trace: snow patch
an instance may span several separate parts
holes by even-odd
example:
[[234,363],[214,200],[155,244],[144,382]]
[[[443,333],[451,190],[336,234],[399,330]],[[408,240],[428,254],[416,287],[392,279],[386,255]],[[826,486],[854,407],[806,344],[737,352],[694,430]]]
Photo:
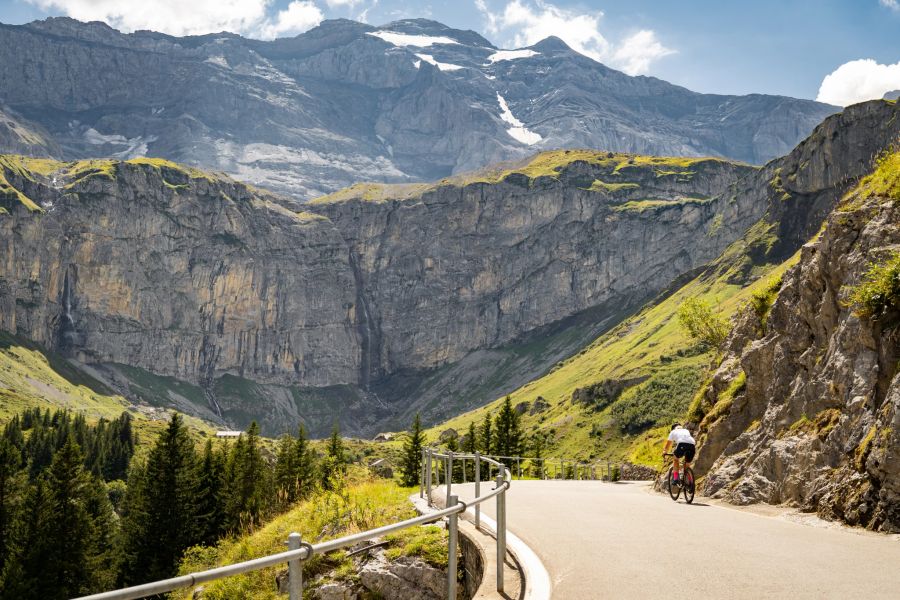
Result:
[[462,66],[446,63],[439,62],[433,58],[433,56],[425,54],[416,54],[415,56],[428,63],[436,67],[441,71],[451,71],[458,70],[463,68]]
[[500,61],[511,60],[522,58],[526,58],[540,54],[540,53],[530,49],[520,49],[518,50],[501,50],[487,57],[487,60],[491,63],[495,63]]
[[421,48],[428,47],[435,44],[459,44],[459,42],[448,37],[442,36],[412,35],[388,31],[377,31],[373,32],[366,32],[367,35],[379,38],[393,45],[402,47],[411,46]]
[[501,119],[505,122],[512,126],[507,129],[507,133],[512,137],[523,144],[530,145],[536,144],[542,140],[542,136],[527,129],[522,122],[517,119],[511,112],[506,101],[498,91],[497,97],[501,112]]
[[230,66],[227,61],[225,57],[221,55],[217,55],[215,56],[211,56],[204,61],[204,62],[208,63],[228,69],[230,69]]
[[119,151],[109,153],[111,157],[126,160],[145,156],[148,151],[148,144],[157,140],[157,136],[127,138],[119,134],[102,134],[93,128],[88,128],[83,134],[85,141],[89,144],[97,146],[108,145]]

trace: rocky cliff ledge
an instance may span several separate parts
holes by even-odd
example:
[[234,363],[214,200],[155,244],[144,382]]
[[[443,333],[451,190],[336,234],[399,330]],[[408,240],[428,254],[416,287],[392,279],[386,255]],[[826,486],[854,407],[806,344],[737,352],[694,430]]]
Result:
[[707,413],[701,427],[701,451],[696,468],[705,475],[705,492],[741,504],[755,502],[790,503],[826,516],[883,531],[900,532],[900,377],[896,374],[900,352],[900,294],[898,290],[900,235],[900,153],[882,156],[874,174],[862,180],[831,215],[819,236],[801,249],[797,265],[745,310],[727,344],[728,350],[703,397]]
[[585,151],[546,153],[524,163],[425,186],[363,186],[314,202],[305,213],[291,211],[276,197],[227,179],[159,160],[59,162],[11,157],[0,159],[0,309],[0,327],[93,366],[130,367],[192,383],[200,403],[240,425],[255,417],[272,433],[302,418],[317,433],[339,417],[346,431],[365,432],[412,402],[397,386],[387,398],[370,397],[371,384],[444,366],[480,350],[514,342],[525,334],[598,307],[635,305],[666,287],[676,277],[709,261],[759,217],[761,209],[751,198],[725,198],[721,192],[756,169],[722,160],[652,158]]

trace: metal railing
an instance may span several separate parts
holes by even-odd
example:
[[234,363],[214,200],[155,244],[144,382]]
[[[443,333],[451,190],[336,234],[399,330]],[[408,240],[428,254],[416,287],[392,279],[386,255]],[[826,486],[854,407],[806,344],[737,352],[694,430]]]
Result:
[[[448,484],[446,507],[431,513],[374,529],[312,545],[302,541],[300,533],[290,533],[287,542],[287,551],[221,567],[126,588],[81,597],[75,600],[131,600],[192,587],[198,584],[288,563],[288,587],[290,600],[302,600],[303,588],[302,562],[317,554],[322,554],[348,547],[360,542],[415,526],[431,523],[448,517],[448,562],[447,595],[450,600],[456,600],[457,588],[458,515],[465,512],[470,505],[476,507],[476,514],[480,513],[480,504],[492,498],[497,497],[498,529],[497,533],[498,549],[498,561],[497,590],[503,592],[503,558],[505,554],[505,492],[509,488],[512,477],[510,471],[497,461],[490,459],[484,460],[497,468],[496,487],[484,496],[480,495],[480,480],[476,485],[476,497],[466,504],[450,493]],[[429,486],[432,460],[445,457],[452,462],[453,458],[426,450],[422,458],[428,456]],[[422,478],[420,482],[420,494],[421,498],[425,470],[423,461]],[[429,488],[429,507],[432,493]],[[500,554],[501,543],[503,550]]]
[[[590,462],[583,462],[576,459],[517,456],[508,456],[474,453],[460,453],[446,452],[442,457],[452,456],[454,460],[473,460],[477,455],[482,463],[490,460],[487,477],[482,479],[491,479],[491,472],[498,463],[506,463],[499,466],[511,470],[511,474],[523,479],[523,463],[531,467],[532,472],[537,471],[536,478],[541,480],[554,479],[592,480],[611,479],[615,467],[620,473],[623,468],[621,464],[608,458],[603,458]],[[453,478],[458,482],[467,483],[469,470],[462,468],[453,472]],[[440,475],[445,484],[446,460],[437,464],[442,467]],[[425,460],[423,460],[423,476],[424,478]],[[425,451],[434,449],[430,448]]]
[[[444,484],[446,488],[446,499],[445,506],[450,507],[459,502],[458,497],[452,493],[454,461],[462,461],[462,471],[465,475],[465,461],[472,460],[474,464],[475,499],[470,502],[474,507],[475,528],[480,528],[480,517],[481,503],[490,498],[496,496],[496,545],[497,557],[496,588],[498,592],[504,592],[504,567],[506,552],[506,501],[505,492],[513,478],[511,472],[503,463],[493,457],[484,456],[478,453],[470,454],[449,452],[445,453],[436,452],[433,448],[424,448],[422,456],[422,467],[420,475],[420,498],[427,498],[428,506],[434,506],[432,492],[437,474],[437,484],[440,485],[440,470],[434,468],[435,464],[444,464]],[[496,488],[482,497],[480,489],[482,481],[491,481],[490,473],[493,468],[497,468]],[[488,477],[482,480],[481,473],[482,464],[487,466]],[[451,552],[454,562],[452,566],[455,568],[455,554]],[[452,520],[451,525],[456,528],[456,522]],[[463,483],[467,483],[463,474]],[[451,529],[451,536],[455,534]]]

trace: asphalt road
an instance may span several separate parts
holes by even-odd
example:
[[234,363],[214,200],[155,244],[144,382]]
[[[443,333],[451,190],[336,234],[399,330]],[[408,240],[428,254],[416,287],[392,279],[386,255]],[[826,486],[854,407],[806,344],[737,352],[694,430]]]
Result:
[[[533,549],[550,574],[553,599],[678,597],[683,599],[839,598],[843,600],[887,598],[900,600],[900,536],[874,534],[809,519],[802,522],[780,514],[773,516],[712,504],[698,495],[693,506],[650,491],[645,483],[614,484],[590,481],[514,481],[508,496],[508,528]],[[474,494],[471,485],[454,485],[454,492],[464,500]],[[493,518],[494,505],[490,501],[483,510]]]

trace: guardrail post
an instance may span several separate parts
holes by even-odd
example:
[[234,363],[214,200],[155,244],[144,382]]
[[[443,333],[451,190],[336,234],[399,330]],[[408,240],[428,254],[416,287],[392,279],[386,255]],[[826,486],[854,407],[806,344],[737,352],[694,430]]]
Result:
[[[289,600],[302,600],[303,590],[302,567],[300,558],[288,560],[289,594]],[[288,535],[288,546],[289,550],[298,550],[301,548],[302,538],[301,534],[295,532]]]
[[420,499],[424,497],[425,478],[426,460],[426,451],[423,447],[422,452],[420,470],[420,491],[419,495]]
[[522,473],[521,466],[520,457],[517,457],[516,460],[519,480],[520,479],[522,478]]
[[[504,592],[504,564],[506,552],[506,539],[505,490],[497,495],[496,517],[497,521],[496,535],[497,547],[497,576],[496,587],[498,592]],[[504,478],[502,473],[497,475],[495,484],[499,487],[504,486]]]
[[467,483],[467,475],[466,471],[467,471],[466,457],[461,458],[462,483],[465,484]]
[[[457,596],[457,558],[458,536],[458,514],[454,513],[448,516],[448,569],[447,594],[448,600],[456,600]],[[458,498],[455,494],[448,497],[447,508],[458,505]]]
[[449,506],[451,496],[451,492],[453,475],[453,453],[449,451],[446,459],[446,472],[445,476],[446,492],[446,505]]
[[427,502],[428,506],[432,506],[432,480],[433,476],[432,471],[432,454],[430,448],[427,452],[426,481],[426,486]]
[[[475,452],[475,496],[476,498],[480,497],[480,489],[481,475],[480,471],[481,459],[479,452]],[[477,530],[480,526],[480,503],[475,506],[475,526]]]
[[539,460],[540,464],[540,474],[541,480],[546,480],[545,462],[544,458]]

